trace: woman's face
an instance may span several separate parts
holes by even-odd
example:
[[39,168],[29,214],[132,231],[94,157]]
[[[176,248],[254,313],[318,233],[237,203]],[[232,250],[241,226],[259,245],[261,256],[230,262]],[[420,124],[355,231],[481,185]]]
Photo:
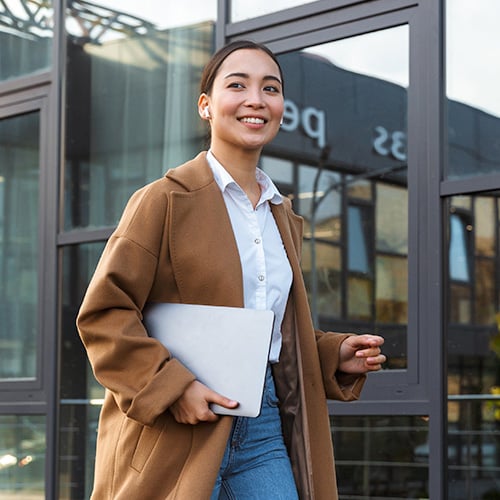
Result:
[[278,131],[283,113],[284,103],[280,73],[278,66],[265,52],[255,49],[240,49],[230,54],[224,61],[217,72],[210,95],[202,94],[199,101],[199,111],[201,116],[205,118],[205,109],[208,105],[209,118],[211,129],[211,146],[215,153],[232,153],[238,149],[260,151],[262,147],[273,139]]

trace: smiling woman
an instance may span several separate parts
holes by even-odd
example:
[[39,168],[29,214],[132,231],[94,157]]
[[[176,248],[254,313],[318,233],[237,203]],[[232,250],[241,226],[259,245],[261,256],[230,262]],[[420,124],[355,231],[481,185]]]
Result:
[[[166,176],[140,189],[131,197],[116,231],[109,240],[80,309],[77,324],[98,382],[109,389],[102,408],[97,445],[94,499],[163,498],[177,497],[196,500],[238,498],[331,500],[336,498],[335,472],[326,397],[346,401],[358,398],[367,372],[379,370],[386,357],[379,351],[384,339],[374,335],[355,335],[314,331],[299,262],[303,223],[293,212],[289,198],[283,198],[269,177],[257,165],[263,147],[277,135],[284,109],[282,72],[276,58],[267,48],[249,41],[236,41],[217,52],[203,71],[198,108],[199,116],[211,124],[210,150],[167,172]],[[254,418],[218,416],[212,409],[212,404],[231,409],[239,404],[203,384],[158,341],[148,336],[141,319],[143,307],[149,302],[174,302],[271,310],[275,315],[260,415]]]

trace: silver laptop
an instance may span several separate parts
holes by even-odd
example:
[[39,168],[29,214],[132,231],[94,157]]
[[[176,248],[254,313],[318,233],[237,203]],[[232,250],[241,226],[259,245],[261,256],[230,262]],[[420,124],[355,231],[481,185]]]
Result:
[[156,303],[145,306],[143,321],[149,335],[161,341],[168,349],[173,357],[177,359],[196,375],[198,380],[213,390],[240,403],[236,409],[228,409],[214,404],[210,407],[215,413],[230,415],[255,417],[259,416],[271,341],[274,316],[273,311],[216,306],[164,303]]

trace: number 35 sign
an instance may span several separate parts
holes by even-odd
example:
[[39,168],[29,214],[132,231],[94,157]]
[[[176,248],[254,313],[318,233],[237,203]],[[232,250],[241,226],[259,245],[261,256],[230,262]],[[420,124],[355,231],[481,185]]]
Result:
[[391,156],[396,159],[402,161],[406,161],[407,157],[406,150],[406,132],[398,131],[389,132],[384,126],[378,126],[374,128],[375,133],[375,137],[373,141],[373,148],[380,156]]

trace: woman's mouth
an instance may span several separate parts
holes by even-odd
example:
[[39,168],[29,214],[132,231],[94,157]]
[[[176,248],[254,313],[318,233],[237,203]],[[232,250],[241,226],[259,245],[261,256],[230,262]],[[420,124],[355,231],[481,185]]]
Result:
[[264,124],[265,122],[266,121],[262,118],[252,117],[244,117],[239,120],[240,121],[244,123],[257,124]]

